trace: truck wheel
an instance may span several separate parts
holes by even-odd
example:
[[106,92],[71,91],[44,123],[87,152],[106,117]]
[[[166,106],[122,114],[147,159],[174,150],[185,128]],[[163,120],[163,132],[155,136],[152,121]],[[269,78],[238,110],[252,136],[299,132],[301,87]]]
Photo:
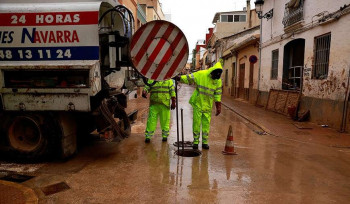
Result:
[[8,132],[7,130],[8,141],[10,148],[11,155],[16,158],[23,159],[38,159],[44,156],[48,155],[51,143],[55,135],[51,134],[54,127],[52,127],[52,123],[45,118],[48,118],[41,115],[31,115],[22,115],[14,116],[11,121],[8,125]]

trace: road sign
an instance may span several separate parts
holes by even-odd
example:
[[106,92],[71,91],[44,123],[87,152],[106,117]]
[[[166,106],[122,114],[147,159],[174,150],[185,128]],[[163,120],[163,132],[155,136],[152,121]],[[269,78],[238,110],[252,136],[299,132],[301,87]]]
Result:
[[185,67],[189,54],[188,47],[188,43],[184,34],[177,26],[167,21],[158,20],[156,21],[152,21],[144,25],[139,29],[136,32],[132,38],[130,46],[130,53],[133,65],[142,75],[149,79],[158,80],[156,81],[166,80],[172,78],[181,72],[181,70]]

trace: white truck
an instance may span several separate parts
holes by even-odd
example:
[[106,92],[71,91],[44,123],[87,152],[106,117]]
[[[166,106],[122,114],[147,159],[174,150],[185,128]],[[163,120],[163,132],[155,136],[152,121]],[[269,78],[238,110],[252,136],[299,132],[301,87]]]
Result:
[[[0,149],[8,155],[18,158],[38,158],[57,153],[63,158],[68,157],[75,153],[77,148],[77,136],[86,134],[95,129],[102,134],[111,134],[118,138],[126,137],[130,132],[130,119],[135,119],[137,111],[128,116],[125,112],[127,97],[122,92],[122,87],[125,83],[125,74],[131,65],[129,58],[129,44],[133,31],[133,17],[129,10],[123,6],[102,1],[98,2],[33,3],[0,3],[0,10]],[[114,118],[120,118],[118,123]]]

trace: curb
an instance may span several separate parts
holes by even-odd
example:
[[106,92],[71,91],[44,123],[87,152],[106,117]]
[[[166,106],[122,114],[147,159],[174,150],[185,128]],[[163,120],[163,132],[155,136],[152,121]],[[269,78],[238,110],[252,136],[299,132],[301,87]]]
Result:
[[222,103],[225,107],[229,109],[241,117],[246,120],[250,123],[263,130],[265,133],[270,134],[272,133],[270,133],[271,131],[269,129],[259,124],[252,119],[247,116],[244,115],[238,111],[229,106],[223,102]]
[[23,194],[25,198],[25,203],[37,204],[39,199],[38,198],[34,191],[31,188],[23,186],[23,185],[11,182],[5,181],[0,181],[0,184],[7,186],[9,186],[17,189],[21,191]]

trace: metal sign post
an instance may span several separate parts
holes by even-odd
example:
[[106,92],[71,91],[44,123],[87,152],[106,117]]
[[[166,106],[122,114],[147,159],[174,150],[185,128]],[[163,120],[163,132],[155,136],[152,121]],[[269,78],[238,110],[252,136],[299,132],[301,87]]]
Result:
[[176,115],[177,131],[177,145],[178,143],[177,148],[178,153],[179,151],[179,145],[180,147],[179,142],[179,127],[178,112],[178,96],[177,87],[178,83],[176,79],[175,82],[175,86],[176,102]]

